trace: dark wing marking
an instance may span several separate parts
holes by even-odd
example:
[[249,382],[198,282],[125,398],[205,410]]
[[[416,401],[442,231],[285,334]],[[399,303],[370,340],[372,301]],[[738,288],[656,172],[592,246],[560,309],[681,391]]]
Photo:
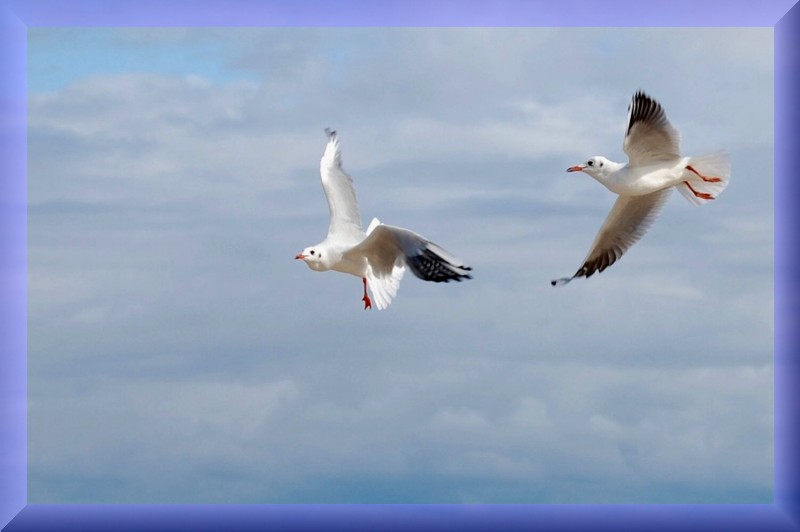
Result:
[[619,260],[626,251],[643,237],[660,213],[668,198],[672,187],[641,196],[619,196],[612,209],[598,233],[582,265],[572,277],[558,279],[550,282],[553,286],[567,283],[577,277],[589,277],[596,272],[601,272]]
[[472,268],[468,266],[455,264],[443,256],[443,250],[431,242],[427,242],[416,254],[406,256],[406,262],[414,275],[426,281],[439,282],[448,282],[452,280],[460,282],[463,279],[470,279],[471,277],[468,273]]
[[680,158],[680,134],[669,122],[661,105],[642,91],[637,91],[634,95],[628,109],[628,119],[623,146],[624,151],[628,155],[631,166],[642,166],[654,161],[669,160]]

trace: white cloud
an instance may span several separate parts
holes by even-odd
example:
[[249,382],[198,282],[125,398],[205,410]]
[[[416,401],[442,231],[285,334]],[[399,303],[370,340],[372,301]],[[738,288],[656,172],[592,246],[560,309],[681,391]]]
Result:
[[[642,483],[678,485],[695,490],[717,482],[736,483],[768,491],[771,485],[771,399],[759,393],[771,384],[773,366],[655,370],[605,369],[590,364],[505,364],[491,366],[489,374],[476,374],[471,364],[431,378],[409,372],[403,380],[386,376],[395,364],[373,364],[359,372],[353,401],[338,393],[334,382],[315,387],[311,372],[294,371],[294,378],[263,382],[162,380],[154,382],[119,378],[65,399],[69,417],[52,415],[58,410],[40,401],[32,401],[32,433],[46,430],[69,435],[65,441],[33,438],[34,476],[100,474],[107,468],[131,482],[180,483],[180,477],[215,464],[225,464],[232,479],[263,478],[270,482],[292,482],[297,479],[381,474],[405,476],[422,470],[443,476],[511,480],[536,486],[565,477],[603,478],[608,485],[627,490]],[[473,386],[495,377],[506,383],[502,390],[476,391]],[[589,501],[588,486],[573,493],[577,500]],[[125,459],[120,462],[119,449],[126,449]]]

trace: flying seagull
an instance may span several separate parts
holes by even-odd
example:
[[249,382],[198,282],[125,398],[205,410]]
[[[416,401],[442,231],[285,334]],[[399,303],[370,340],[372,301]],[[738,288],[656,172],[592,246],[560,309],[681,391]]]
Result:
[[661,105],[641,90],[635,93],[628,108],[628,116],[623,148],[629,159],[627,164],[613,162],[602,156],[593,156],[584,163],[567,168],[567,172],[584,172],[619,196],[599,231],[582,265],[573,276],[550,281],[553,286],[566,284],[577,277],[589,277],[596,272],[601,272],[616,262],[627,250],[644,236],[662,210],[672,189],[676,188],[687,200],[696,205],[700,205],[716,198],[728,185],[730,173],[730,162],[726,153],[721,151],[698,157],[682,157],[679,148],[680,134],[669,122]]
[[320,243],[306,248],[294,257],[305,262],[312,270],[319,271],[335,270],[362,278],[364,309],[372,308],[372,301],[367,292],[368,286],[379,310],[387,308],[396,294],[407,266],[416,277],[426,281],[439,282],[459,281],[470,278],[471,268],[439,246],[411,230],[383,224],[377,218],[373,219],[365,233],[362,229],[356,194],[352,178],[342,168],[340,143],[336,132],[326,128],[328,142],[320,162],[320,173],[330,212],[330,222],[327,237]]

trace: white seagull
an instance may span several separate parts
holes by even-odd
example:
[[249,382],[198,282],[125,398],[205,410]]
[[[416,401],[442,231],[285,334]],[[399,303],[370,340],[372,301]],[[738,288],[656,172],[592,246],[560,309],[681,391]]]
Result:
[[468,273],[471,268],[435,244],[410,230],[383,224],[377,218],[373,219],[365,233],[362,228],[353,179],[342,169],[340,144],[336,132],[326,129],[329,140],[320,162],[320,173],[330,212],[330,223],[327,237],[319,244],[306,248],[294,258],[304,261],[312,270],[319,271],[335,270],[362,278],[364,291],[363,299],[365,309],[371,308],[372,302],[367,293],[368,285],[378,309],[386,309],[395,296],[406,267],[410,268],[414,275],[426,281],[440,282],[459,281],[471,278]]
[[613,162],[602,156],[594,156],[584,163],[567,168],[567,172],[582,171],[619,196],[592,244],[583,264],[573,276],[550,281],[553,286],[566,284],[576,277],[589,277],[596,272],[601,272],[615,262],[648,231],[664,206],[672,188],[676,188],[687,200],[696,205],[700,205],[716,198],[728,185],[730,173],[730,162],[726,153],[721,151],[698,157],[682,157],[679,150],[680,134],[669,122],[661,105],[642,91],[636,91],[628,108],[628,116],[623,148],[629,159],[627,164]]

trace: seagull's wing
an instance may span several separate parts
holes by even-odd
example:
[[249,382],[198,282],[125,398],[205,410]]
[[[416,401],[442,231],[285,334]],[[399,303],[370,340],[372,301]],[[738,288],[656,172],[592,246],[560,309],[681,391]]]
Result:
[[661,105],[641,91],[637,91],[634,95],[628,109],[628,117],[623,148],[629,158],[630,166],[643,166],[653,162],[680,158],[680,134],[669,122]]
[[596,272],[601,272],[622,257],[624,253],[644,236],[660,213],[673,187],[669,187],[646,195],[636,196],[619,196],[612,209],[598,233],[581,267],[572,277],[559,279],[551,281],[551,285],[565,284],[577,277],[589,277]]
[[376,218],[370,225],[367,237],[358,245],[345,252],[345,259],[367,259],[367,280],[379,309],[386,308],[395,296],[406,267],[410,269],[415,276],[426,281],[439,282],[460,281],[465,278],[469,279],[471,268],[442,248],[410,230],[382,224]]
[[357,199],[352,177],[343,170],[341,160],[341,150],[337,132],[325,129],[329,139],[324,153],[320,162],[320,171],[323,188],[325,192],[330,212],[330,222],[328,236],[338,239],[360,241],[364,235],[361,225]]

